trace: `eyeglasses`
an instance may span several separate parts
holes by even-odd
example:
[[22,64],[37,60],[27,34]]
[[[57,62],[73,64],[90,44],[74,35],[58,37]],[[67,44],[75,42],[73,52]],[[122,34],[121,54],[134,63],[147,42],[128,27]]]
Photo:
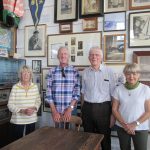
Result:
[[66,78],[64,77],[66,77],[65,73],[64,68],[61,69],[62,77]]

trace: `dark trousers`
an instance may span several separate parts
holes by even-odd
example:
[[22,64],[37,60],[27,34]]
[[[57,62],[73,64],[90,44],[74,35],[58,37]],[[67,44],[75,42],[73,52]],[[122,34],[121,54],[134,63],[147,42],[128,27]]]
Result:
[[23,137],[24,131],[25,128],[25,135],[26,135],[34,131],[35,129],[35,123],[31,123],[33,124],[29,124],[23,125],[25,124],[21,125],[23,124],[19,125],[21,124],[11,124],[11,136],[10,134],[11,138],[11,141],[14,141],[18,139]]
[[110,135],[111,133],[110,124],[111,106],[111,102],[97,103],[92,103],[84,102],[82,109],[82,115],[84,131],[86,132],[99,133],[104,135],[104,137],[101,144],[102,150],[111,150],[111,139]]
[[119,139],[120,146],[121,150],[131,150],[131,138],[132,138],[134,146],[134,149],[137,150],[147,150],[147,144],[148,136],[148,132],[147,130],[137,131],[136,130],[135,135],[131,135],[127,134],[126,130],[125,132],[123,128],[119,127],[117,127],[117,132]]

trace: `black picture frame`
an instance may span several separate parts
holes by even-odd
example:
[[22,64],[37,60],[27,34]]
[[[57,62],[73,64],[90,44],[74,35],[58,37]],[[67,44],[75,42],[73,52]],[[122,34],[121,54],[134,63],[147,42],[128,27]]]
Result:
[[104,1],[102,0],[95,0],[95,1],[92,5],[92,1],[82,0],[80,0],[79,3],[79,18],[83,18],[94,17],[98,17],[103,16],[104,10],[104,6],[103,8]]
[[59,0],[55,0],[54,3],[54,22],[56,23],[67,22],[76,21],[78,18],[78,0],[72,0],[68,1],[64,0],[63,1]]
[[43,105],[43,112],[51,112],[50,107],[48,103],[48,102],[45,101],[46,93],[46,91],[42,91],[42,95]]
[[32,72],[35,73],[41,73],[41,71],[42,61],[40,60],[32,60]]

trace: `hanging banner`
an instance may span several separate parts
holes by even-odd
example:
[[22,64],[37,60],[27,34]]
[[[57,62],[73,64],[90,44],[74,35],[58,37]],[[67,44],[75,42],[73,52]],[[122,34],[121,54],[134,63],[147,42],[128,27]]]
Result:
[[40,20],[40,18],[43,7],[45,0],[29,0],[29,6],[31,13],[33,21],[35,26],[37,26]]

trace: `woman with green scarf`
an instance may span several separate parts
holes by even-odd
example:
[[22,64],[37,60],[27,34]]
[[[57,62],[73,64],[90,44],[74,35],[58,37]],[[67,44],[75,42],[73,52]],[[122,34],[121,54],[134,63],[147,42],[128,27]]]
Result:
[[136,150],[147,150],[147,144],[148,136],[149,124],[148,120],[150,117],[150,88],[146,85],[143,84],[139,82],[140,74],[140,67],[135,63],[131,64],[127,64],[124,69],[123,71],[126,79],[126,83],[121,85],[116,88],[113,94],[113,99],[112,110],[115,117],[116,118],[117,132],[119,138],[120,146],[121,150],[131,150],[131,139],[132,137],[134,148]]

